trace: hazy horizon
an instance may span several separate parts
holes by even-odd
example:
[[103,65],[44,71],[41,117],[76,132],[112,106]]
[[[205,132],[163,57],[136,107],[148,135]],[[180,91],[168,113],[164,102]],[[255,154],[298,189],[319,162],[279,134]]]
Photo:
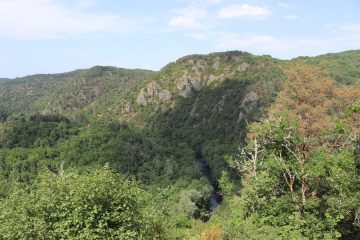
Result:
[[[137,67],[127,67],[111,65],[102,65],[96,64],[98,65],[93,65],[81,68],[74,68],[59,72],[38,72],[30,74],[20,76],[10,77],[6,77],[0,76],[0,79],[12,79],[21,78],[29,76],[47,74],[59,74],[71,72],[79,70],[83,70],[98,66],[103,67],[113,67],[120,68],[133,69],[133,70],[137,69],[155,71],[159,71],[169,63],[174,62],[180,58],[189,55],[183,55],[185,56],[180,56],[179,58],[172,60],[166,63],[158,69],[152,69]],[[296,56],[292,58],[277,58],[271,55],[270,56],[277,59],[284,60],[289,60],[300,57],[314,57],[326,54],[333,54],[350,51],[355,51],[360,50],[360,49],[348,49],[350,50],[346,50],[337,52],[328,52],[315,55],[302,55]],[[189,54],[192,55],[197,55],[197,54],[201,55],[205,55],[213,53],[217,53],[215,52],[209,52],[207,53],[199,53]],[[237,49],[235,50],[226,50],[229,51],[242,51]],[[270,55],[268,54],[260,54],[263,55]],[[255,55],[261,55],[259,54],[252,54]]]

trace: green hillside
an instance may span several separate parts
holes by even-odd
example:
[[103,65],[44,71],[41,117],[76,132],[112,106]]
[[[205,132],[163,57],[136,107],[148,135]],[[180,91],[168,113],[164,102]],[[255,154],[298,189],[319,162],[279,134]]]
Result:
[[77,70],[72,72],[60,74],[35,75],[14,79],[13,81],[2,84],[0,90],[0,109],[8,114],[21,112],[28,113],[40,112],[45,113],[58,113],[62,114],[81,109],[99,99],[105,103],[110,98],[116,97],[123,89],[136,84],[141,80],[153,72],[146,70],[130,70],[111,67],[105,67],[97,66],[87,70]]
[[157,72],[97,66],[89,69],[60,74],[37,75],[14,79],[0,84],[0,239],[139,239],[356,239],[360,236],[359,213],[360,206],[359,197],[360,69],[360,50],[312,57],[301,57],[286,61],[239,51],[232,51],[202,55],[189,55],[167,65]]
[[[309,64],[314,65],[320,65],[327,69],[329,76],[336,81],[341,84],[349,85],[354,84],[358,82],[360,78],[360,50],[354,50],[338,53],[331,53],[322,55],[312,58],[305,58]],[[303,59],[302,57],[298,59]]]
[[12,79],[4,78],[0,78],[0,84],[11,80]]

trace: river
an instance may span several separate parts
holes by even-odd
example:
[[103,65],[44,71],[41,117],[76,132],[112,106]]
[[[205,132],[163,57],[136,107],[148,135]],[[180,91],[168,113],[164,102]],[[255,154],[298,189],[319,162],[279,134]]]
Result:
[[220,194],[220,190],[217,182],[213,181],[211,174],[211,171],[209,165],[202,155],[200,154],[196,154],[196,166],[200,173],[206,178],[213,188],[213,190],[209,198],[209,210],[212,211],[216,209],[219,205],[221,202],[222,198]]

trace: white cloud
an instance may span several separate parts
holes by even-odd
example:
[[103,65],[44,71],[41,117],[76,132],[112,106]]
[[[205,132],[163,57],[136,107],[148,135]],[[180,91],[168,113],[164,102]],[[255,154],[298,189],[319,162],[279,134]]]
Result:
[[360,24],[346,24],[341,26],[340,25],[340,30],[348,32],[356,32],[360,33]]
[[236,33],[221,32],[219,33],[215,33],[214,36],[217,42],[216,44],[218,49],[240,49],[245,50],[252,47],[259,46],[262,44],[267,44],[272,43],[276,40],[272,37],[267,35],[251,34],[244,35],[240,35]]
[[96,0],[74,0],[74,3],[73,4],[75,8],[84,9],[85,9],[96,6]]
[[294,20],[298,19],[298,16],[296,15],[286,15],[284,18],[288,20]]
[[207,3],[212,4],[218,4],[224,1],[222,0],[207,0]]
[[218,17],[222,19],[233,18],[254,19],[261,20],[259,19],[264,19],[269,16],[273,14],[272,13],[268,8],[264,7],[254,6],[246,4],[235,4],[221,9],[218,13]]
[[192,33],[188,35],[192,37],[195,39],[200,41],[207,40],[208,37],[206,33]]
[[277,5],[278,7],[283,8],[291,8],[288,4],[283,2],[279,2]]
[[176,0],[178,1],[187,2],[193,5],[202,6],[209,5],[213,5],[218,4],[223,2],[225,0]]
[[201,7],[192,6],[190,7],[176,10],[175,12],[184,16],[191,18],[199,19],[204,18],[207,16],[207,12],[205,8]]
[[200,22],[199,20],[202,19],[206,18],[207,14],[207,12],[205,8],[192,6],[192,7],[185,8],[176,10],[177,15],[172,17],[169,22],[169,26],[176,28],[193,29],[199,29],[204,27]]
[[171,27],[180,28],[201,28],[202,26],[196,19],[183,16],[175,16],[177,17],[173,17],[169,22],[169,24]]
[[0,0],[0,36],[24,38],[55,38],[69,36],[82,36],[88,34],[103,32],[122,33],[126,33],[136,26],[135,21],[119,17],[115,15],[107,14],[90,13],[79,9],[90,7],[94,1],[77,0],[71,5],[62,4],[53,0]]

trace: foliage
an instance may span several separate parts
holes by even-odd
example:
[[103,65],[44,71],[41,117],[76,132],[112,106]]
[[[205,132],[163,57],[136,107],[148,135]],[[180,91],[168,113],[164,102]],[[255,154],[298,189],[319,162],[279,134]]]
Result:
[[[249,128],[247,144],[243,146],[237,159],[233,164],[242,176],[241,197],[229,205],[236,209],[228,221],[230,226],[223,224],[223,228],[230,228],[229,239],[238,238],[242,236],[248,236],[252,239],[263,238],[265,232],[272,232],[272,239],[339,239],[358,239],[360,232],[357,217],[360,204],[359,198],[358,161],[358,131],[346,131],[357,125],[356,121],[345,121],[352,113],[356,114],[356,105],[352,104],[359,95],[353,93],[356,89],[347,89],[333,85],[331,81],[320,77],[303,65],[289,80],[271,108],[268,118],[258,123],[253,123]],[[235,230],[232,222],[241,219]],[[314,79],[315,75],[321,79],[321,85]],[[330,90],[332,95],[322,92]],[[338,121],[343,121],[340,128]],[[316,95],[310,92],[316,91]]]
[[[359,239],[359,201],[360,131],[358,51],[281,61],[267,56],[255,56],[245,52],[233,51],[229,52],[187,56],[167,65],[157,73],[144,70],[131,70],[100,66],[63,74],[30,76],[0,83],[0,238],[9,239],[198,239]],[[221,206],[213,211],[209,210],[209,198],[218,190],[224,199]],[[210,175],[203,176],[196,166],[199,159],[209,165]],[[239,154],[234,158],[237,146],[241,146]],[[111,169],[101,169],[105,164]],[[125,179],[137,180],[137,184]]]
[[9,115],[19,112],[34,113],[39,111],[46,114],[62,114],[85,108],[91,104],[96,105],[96,102],[101,102],[102,106],[108,105],[112,101],[124,90],[134,84],[138,83],[139,81],[152,74],[152,71],[142,70],[131,70],[112,67],[105,67],[97,66],[90,69],[84,70],[77,70],[72,72],[60,74],[50,74],[36,75],[19,78],[3,83],[0,88],[0,109]]
[[204,230],[201,234],[201,240],[222,240],[221,234],[221,230],[220,230],[219,226],[215,225],[212,226]]
[[23,147],[26,148],[35,147],[54,146],[59,139],[64,139],[68,137],[77,133],[76,127],[66,118],[62,116],[58,115],[31,115],[28,119],[23,116],[19,116],[13,115],[6,123],[3,127],[2,132],[0,136],[0,147],[9,148]]
[[41,175],[39,180],[29,188],[18,186],[5,200],[0,203],[0,235],[2,239],[118,239],[154,239],[162,236],[156,236],[146,206],[146,199],[143,192],[134,184],[114,174],[107,168],[82,175],[71,173],[58,176],[48,173]]
[[279,93],[275,103],[272,107],[272,111],[281,111],[288,110],[288,112],[291,116],[293,118],[300,116],[299,122],[301,131],[304,136],[316,135],[320,134],[325,130],[333,126],[333,121],[331,119],[343,112],[345,108],[355,102],[360,97],[360,88],[355,87],[337,86],[335,82],[326,76],[321,69],[303,64],[297,64],[288,71],[289,80],[285,86],[283,91]]
[[323,55],[313,58],[309,58],[308,61],[309,63],[318,65],[320,64],[326,67],[327,71],[332,79],[341,84],[348,85],[352,85],[358,83],[360,78],[359,63],[360,57],[359,50],[354,50],[352,51],[347,51],[339,53],[333,54],[327,54]]
[[4,78],[0,78],[0,84],[3,83],[4,83],[11,80],[12,79]]

